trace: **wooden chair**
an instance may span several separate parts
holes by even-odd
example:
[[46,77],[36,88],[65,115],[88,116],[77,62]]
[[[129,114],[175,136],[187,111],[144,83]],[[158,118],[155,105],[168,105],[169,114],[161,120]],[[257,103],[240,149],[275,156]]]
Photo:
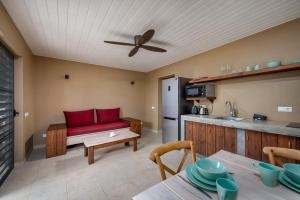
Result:
[[[161,145],[153,150],[150,155],[149,158],[159,166],[161,178],[165,181],[166,177],[165,171],[169,172],[170,174],[174,175],[181,171],[181,170],[190,150],[192,154],[192,161],[195,162],[196,162],[196,158],[194,145],[192,141],[173,141],[175,142],[171,142]],[[173,170],[164,164],[162,162],[160,158],[164,154],[174,150],[182,150],[180,149],[184,149],[184,154],[182,159],[176,171]]]
[[281,160],[277,159],[278,157],[283,158],[295,160],[300,160],[300,150],[284,148],[276,147],[264,147],[263,150],[264,153],[268,155],[270,163],[274,165],[280,166],[281,167],[283,163]]

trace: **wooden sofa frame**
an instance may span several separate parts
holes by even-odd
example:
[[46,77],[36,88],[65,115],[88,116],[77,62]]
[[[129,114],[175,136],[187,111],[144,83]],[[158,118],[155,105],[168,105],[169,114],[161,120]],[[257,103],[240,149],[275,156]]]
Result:
[[[66,124],[62,123],[63,124],[50,124],[47,130],[46,137],[46,158],[48,158],[66,154],[66,150],[68,145],[67,142],[67,129]],[[125,121],[131,122],[130,123],[130,128],[129,126],[130,131],[134,132],[140,135],[141,138],[141,124],[142,124],[141,120],[127,117],[120,120]],[[96,133],[91,133],[89,134],[83,134],[87,136],[88,136]]]

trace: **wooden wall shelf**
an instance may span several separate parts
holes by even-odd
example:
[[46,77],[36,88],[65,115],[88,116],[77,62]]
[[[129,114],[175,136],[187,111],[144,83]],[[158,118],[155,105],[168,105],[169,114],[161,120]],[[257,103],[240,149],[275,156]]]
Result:
[[216,98],[217,97],[204,97],[198,98],[200,97],[196,97],[194,98],[186,98],[186,100],[193,100],[199,102],[201,100],[209,100],[212,104],[213,102]]
[[243,77],[259,75],[275,73],[289,71],[296,70],[300,70],[300,64],[287,64],[289,65],[285,65],[276,67],[266,67],[259,70],[249,71],[238,72],[229,74],[214,76],[215,77],[200,78],[192,80],[188,83],[201,83],[208,82],[225,80],[239,78]]

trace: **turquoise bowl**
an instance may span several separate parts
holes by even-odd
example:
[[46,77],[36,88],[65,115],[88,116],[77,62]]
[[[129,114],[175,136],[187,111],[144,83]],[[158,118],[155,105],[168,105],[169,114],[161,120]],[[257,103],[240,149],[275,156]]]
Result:
[[283,163],[283,167],[285,170],[286,175],[294,181],[300,184],[300,164],[289,163],[285,163],[284,165]]
[[295,60],[291,60],[290,63],[293,64],[300,64],[300,59],[293,59]]
[[207,159],[201,159],[196,162],[196,164],[197,168],[200,174],[204,177],[210,180],[216,180],[216,179],[225,177],[227,174],[227,170],[226,168],[221,162],[213,160]]
[[281,66],[282,62],[281,64],[281,61],[271,61],[267,63],[267,66],[270,67],[274,67]]
[[254,70],[254,67],[252,66],[245,66],[244,69],[246,71],[250,71]]

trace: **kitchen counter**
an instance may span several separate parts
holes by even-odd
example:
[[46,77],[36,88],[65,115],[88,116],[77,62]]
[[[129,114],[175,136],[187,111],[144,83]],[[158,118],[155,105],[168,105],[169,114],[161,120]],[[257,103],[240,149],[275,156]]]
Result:
[[286,122],[276,121],[269,120],[265,121],[257,121],[250,119],[244,119],[240,121],[233,121],[218,119],[214,119],[214,118],[219,116],[208,115],[210,116],[204,116],[188,114],[189,115],[181,115],[181,133],[184,137],[185,129],[184,122],[186,121],[190,121],[208,124],[221,126],[234,128],[241,129],[257,131],[276,134],[283,135],[291,136],[300,137],[300,128],[296,128],[286,127],[286,125],[290,123]]

